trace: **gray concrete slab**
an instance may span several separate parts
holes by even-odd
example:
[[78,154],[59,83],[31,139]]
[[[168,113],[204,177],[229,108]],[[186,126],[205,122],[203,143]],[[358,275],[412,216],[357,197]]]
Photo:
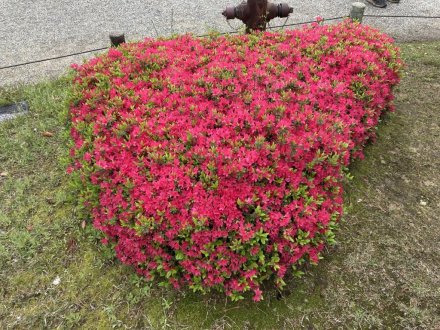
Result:
[[[213,29],[223,32],[232,30],[220,13],[226,6],[240,2],[239,0],[183,0],[179,1],[163,0],[40,0],[0,0],[0,67],[8,65],[71,53],[108,45],[108,34],[112,31],[124,31],[129,40],[138,40],[147,37],[190,32],[201,34]],[[364,22],[380,29],[399,40],[419,40],[440,39],[440,19],[366,18]],[[64,72],[71,63],[78,62],[92,55],[88,54],[0,71],[0,86],[33,82],[56,76]],[[289,19],[289,23],[313,20],[317,15],[327,18],[349,14],[352,0],[317,0],[313,1],[285,0],[294,8],[294,12]],[[389,4],[386,9],[380,9],[367,5],[366,14],[379,15],[423,15],[440,16],[440,0],[402,0],[400,4]],[[240,22],[232,21],[231,25],[238,27]],[[272,23],[281,24],[283,19]]]
[[26,114],[29,112],[29,106],[27,102],[23,101],[14,104],[6,105],[0,107],[0,122],[10,119],[12,119],[18,116]]

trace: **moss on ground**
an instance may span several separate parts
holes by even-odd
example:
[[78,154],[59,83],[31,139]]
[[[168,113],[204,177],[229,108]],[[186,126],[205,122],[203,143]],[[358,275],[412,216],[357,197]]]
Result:
[[[82,220],[69,195],[68,178],[59,160],[66,155],[64,114],[69,82],[65,79],[7,90],[0,90],[0,104],[23,99],[29,100],[31,109],[30,114],[0,124],[0,249],[0,328],[72,328],[99,329],[118,328],[225,329],[360,328],[440,328],[440,187],[440,69],[440,42],[402,44],[403,54],[408,66],[406,75],[396,93],[397,111],[383,119],[376,144],[367,147],[365,160],[356,162],[350,167],[355,179],[346,183],[346,204],[348,210],[337,236],[339,242],[318,266],[310,267],[302,279],[289,281],[287,289],[282,297],[270,287],[264,301],[256,304],[249,300],[233,303],[214,293],[206,296],[151,287],[103,250],[88,224],[84,230],[81,225]],[[42,132],[52,132],[54,137],[43,137]]]

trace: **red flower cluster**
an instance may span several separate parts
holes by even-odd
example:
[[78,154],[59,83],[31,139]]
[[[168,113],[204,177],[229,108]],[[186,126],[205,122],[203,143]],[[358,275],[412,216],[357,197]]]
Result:
[[96,228],[102,231],[122,262],[133,266],[148,279],[156,278],[177,288],[186,286],[203,292],[212,288],[220,289],[234,299],[240,299],[245,291],[253,291],[255,300],[262,299],[261,282],[271,277],[280,288],[288,270],[300,274],[298,266],[306,261],[317,262],[324,244],[332,240],[334,227],[342,213],[342,178],[351,158],[361,156],[365,143],[373,138],[375,128],[382,113],[393,108],[391,88],[399,81],[398,74],[402,64],[390,38],[368,27],[347,21],[333,26],[310,25],[301,30],[230,37],[195,38],[187,35],[165,40],[152,40],[124,45],[75,68],[74,89],[75,98],[71,105],[72,135],[75,145],[71,151],[72,165],[70,169],[82,184],[82,197],[89,208]]

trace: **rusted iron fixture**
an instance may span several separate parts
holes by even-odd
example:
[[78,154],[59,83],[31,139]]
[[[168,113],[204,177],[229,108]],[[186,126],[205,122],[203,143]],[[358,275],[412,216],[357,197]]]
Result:
[[258,30],[262,31],[266,30],[266,23],[276,17],[287,17],[293,12],[293,8],[286,3],[275,4],[267,1],[268,0],[247,0],[247,2],[244,1],[237,6],[228,6],[222,13],[228,20],[236,18],[241,20],[246,26],[246,33],[250,33],[251,31]]

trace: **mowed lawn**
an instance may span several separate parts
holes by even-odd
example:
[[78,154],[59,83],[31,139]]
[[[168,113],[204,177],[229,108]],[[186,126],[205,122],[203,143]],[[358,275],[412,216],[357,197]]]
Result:
[[287,329],[371,328],[440,329],[440,42],[402,44],[403,57],[407,64],[406,73],[396,93],[397,112],[386,116],[380,126],[376,143],[367,147],[365,160],[355,162],[350,168],[355,179],[345,184],[347,212],[337,234],[338,245],[326,252],[324,260],[317,266],[309,266],[303,279],[291,279],[282,295],[269,285],[263,302],[255,303],[250,300],[233,303],[220,294],[213,293],[205,296],[188,292],[178,292],[147,284],[129,268],[116,261],[110,252],[103,250],[96,234],[77,207],[62,160],[68,155],[66,124],[67,100],[69,96],[69,81],[65,78],[41,84],[0,91],[0,104],[25,99],[31,104],[29,115],[0,123],[0,329],[66,328],[99,329],[121,328],[156,329]]

